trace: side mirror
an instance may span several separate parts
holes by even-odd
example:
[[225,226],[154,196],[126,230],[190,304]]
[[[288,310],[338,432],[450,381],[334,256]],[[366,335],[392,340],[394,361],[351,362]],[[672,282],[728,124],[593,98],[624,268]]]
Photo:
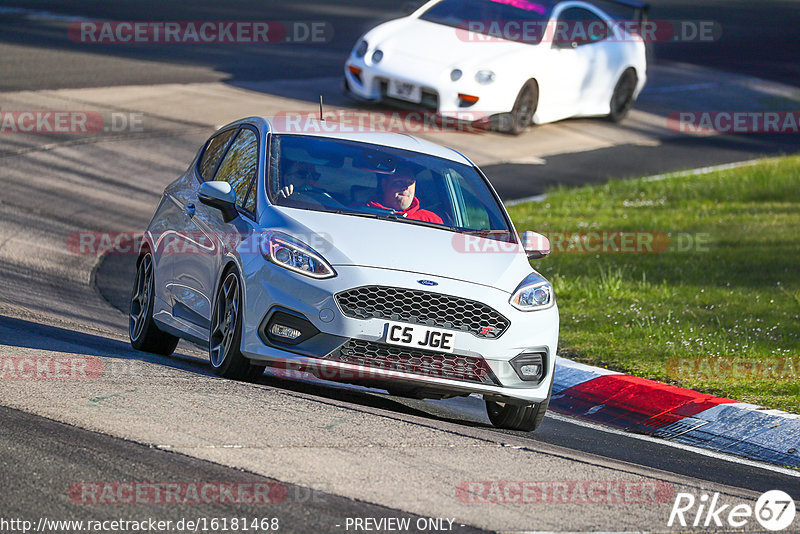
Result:
[[236,207],[236,195],[228,182],[222,181],[209,181],[201,184],[198,194],[198,199],[201,203],[220,210],[225,222],[230,222],[239,216]]
[[521,238],[524,251],[526,252],[528,259],[540,259],[546,256],[550,253],[550,241],[546,236],[532,231],[527,231],[522,234]]

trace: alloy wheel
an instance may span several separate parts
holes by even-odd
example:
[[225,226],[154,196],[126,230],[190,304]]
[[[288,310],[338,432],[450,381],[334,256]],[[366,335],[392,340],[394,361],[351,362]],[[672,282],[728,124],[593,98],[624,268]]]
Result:
[[232,342],[236,332],[240,299],[240,291],[238,278],[234,273],[230,273],[225,279],[219,291],[212,319],[210,342],[210,359],[213,367],[221,367],[232,348]]
[[130,336],[133,341],[137,340],[141,337],[148,318],[150,303],[150,299],[153,287],[152,255],[146,254],[139,263],[130,305]]

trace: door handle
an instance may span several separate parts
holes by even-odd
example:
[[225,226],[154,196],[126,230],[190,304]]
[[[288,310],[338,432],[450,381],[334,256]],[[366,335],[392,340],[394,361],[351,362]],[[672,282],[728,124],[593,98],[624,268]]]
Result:
[[190,218],[194,216],[195,214],[196,209],[194,203],[190,203],[185,205],[185,209],[187,213]]

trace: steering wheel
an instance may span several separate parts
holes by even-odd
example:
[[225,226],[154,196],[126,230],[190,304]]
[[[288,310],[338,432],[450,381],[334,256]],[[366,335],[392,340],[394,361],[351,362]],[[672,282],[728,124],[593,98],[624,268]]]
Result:
[[318,203],[324,206],[333,207],[339,207],[343,205],[325,190],[309,185],[307,185],[296,188],[293,193],[305,196]]

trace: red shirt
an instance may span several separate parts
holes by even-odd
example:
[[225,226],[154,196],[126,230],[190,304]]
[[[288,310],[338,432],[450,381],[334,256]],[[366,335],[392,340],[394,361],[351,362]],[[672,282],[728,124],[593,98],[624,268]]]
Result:
[[[414,220],[417,220],[443,224],[443,220],[433,212],[428,210],[420,209],[420,201],[415,197],[412,201],[411,205],[405,210],[394,210],[394,213],[399,216]],[[376,201],[368,201],[367,207],[377,208],[389,210],[393,209],[382,205]]]

